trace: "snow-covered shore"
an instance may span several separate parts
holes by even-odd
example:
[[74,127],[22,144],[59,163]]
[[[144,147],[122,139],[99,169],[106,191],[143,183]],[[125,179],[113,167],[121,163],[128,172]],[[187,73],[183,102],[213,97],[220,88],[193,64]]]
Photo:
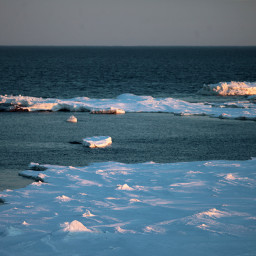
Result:
[[39,180],[22,189],[3,191],[0,196],[7,204],[0,206],[0,255],[7,255],[143,255],[170,255],[170,251],[177,255],[241,255],[251,255],[255,254],[256,218],[255,196],[256,192],[256,158],[246,161],[212,161],[181,163],[159,164],[151,162],[139,164],[124,164],[115,162],[95,163],[89,166],[82,167],[43,165],[32,163],[29,170],[23,171],[21,175]]

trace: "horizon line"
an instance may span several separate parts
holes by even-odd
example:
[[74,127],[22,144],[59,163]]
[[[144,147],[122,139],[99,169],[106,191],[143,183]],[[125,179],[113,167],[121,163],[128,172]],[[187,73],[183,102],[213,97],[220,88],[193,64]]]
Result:
[[47,45],[43,45],[37,44],[39,45],[25,44],[27,45],[20,44],[10,45],[0,44],[0,47],[110,47],[108,48],[115,47],[256,47],[256,45],[50,45],[52,44]]

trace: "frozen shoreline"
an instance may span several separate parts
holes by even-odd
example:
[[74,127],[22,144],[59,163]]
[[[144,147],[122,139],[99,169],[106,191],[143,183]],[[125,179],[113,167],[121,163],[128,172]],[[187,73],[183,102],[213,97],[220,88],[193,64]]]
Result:
[[124,164],[115,162],[95,163],[89,166],[83,167],[62,166],[31,164],[29,170],[23,171],[21,175],[37,178],[43,181],[35,182],[23,189],[2,191],[1,197],[8,203],[0,207],[1,214],[0,227],[1,232],[0,245],[1,255],[13,255],[19,251],[19,255],[48,253],[57,255],[75,253],[82,256],[85,252],[89,255],[136,255],[146,251],[148,255],[153,255],[157,252],[163,255],[168,255],[171,250],[182,255],[196,255],[203,253],[209,255],[226,255],[227,249],[230,256],[239,250],[240,255],[247,255],[256,250],[254,240],[256,233],[255,223],[256,217],[256,208],[254,202],[254,197],[256,190],[255,158],[247,161],[210,161],[166,164],[159,164],[151,162],[139,164]]
[[154,98],[151,96],[138,96],[131,94],[123,94],[114,99],[92,99],[85,97],[79,97],[71,99],[56,99],[50,98],[46,99],[24,96],[0,96],[0,106],[3,111],[65,111],[77,112],[92,111],[96,109],[100,109],[102,113],[108,112],[109,109],[119,109],[125,112],[151,112],[170,113],[183,116],[190,115],[198,115],[207,116],[224,119],[252,120],[256,120],[256,104],[248,100],[247,101],[225,102],[217,104],[208,102],[200,103],[192,103],[177,99],[171,98]]

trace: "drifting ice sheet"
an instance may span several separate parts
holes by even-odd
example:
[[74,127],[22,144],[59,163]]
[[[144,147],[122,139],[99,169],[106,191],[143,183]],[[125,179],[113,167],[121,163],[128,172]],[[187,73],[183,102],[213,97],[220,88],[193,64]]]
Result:
[[83,145],[87,147],[94,148],[102,148],[108,146],[112,144],[112,138],[108,136],[95,136],[93,137],[84,138],[83,141]]
[[255,171],[256,159],[246,161],[215,161],[163,164],[152,163],[136,164],[125,164],[113,162],[97,163],[84,167],[72,167],[31,164],[30,169],[21,173],[34,178],[44,176],[44,182],[35,182],[23,189],[3,191],[0,196],[5,199],[6,203],[0,207],[0,255],[6,256],[17,255],[21,256],[34,255],[126,255],[157,255],[166,256],[171,254],[180,256],[187,255],[196,256],[200,255],[215,256],[238,255],[242,256],[255,255],[256,219],[256,207],[255,203],[256,185],[256,175]]

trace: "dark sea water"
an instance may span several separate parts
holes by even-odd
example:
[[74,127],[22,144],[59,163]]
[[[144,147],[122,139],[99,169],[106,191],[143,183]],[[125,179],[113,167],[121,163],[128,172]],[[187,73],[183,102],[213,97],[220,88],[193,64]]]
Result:
[[[30,181],[18,176],[18,172],[26,169],[30,162],[37,162],[43,164],[51,164],[81,166],[94,162],[111,161],[130,163],[153,161],[158,162],[178,162],[222,159],[243,160],[256,156],[256,121],[223,120],[206,117],[181,117],[170,114],[156,113],[130,113],[118,116],[108,115],[91,115],[87,113],[74,113],[78,119],[78,124],[64,122],[73,113],[67,112],[7,113],[1,112],[0,117],[0,190],[8,188],[17,188],[27,185]],[[243,81],[256,82],[256,47],[146,47],[0,47],[0,94],[58,98],[71,98],[81,96],[93,98],[112,98],[124,93],[132,93],[138,95],[150,95],[156,97],[172,97],[194,101],[203,101],[202,97],[196,93],[204,84],[217,83],[223,81]],[[88,149],[79,144],[71,144],[70,141],[80,141],[84,137],[106,135],[113,137],[113,146],[103,149]],[[211,99],[223,101],[223,97],[212,97]]]
[[92,98],[112,98],[127,92],[139,95],[150,95],[156,97],[170,97],[174,96],[181,97],[194,95],[204,84],[209,84],[230,81],[243,81],[252,82],[256,81],[256,47],[0,47],[0,74],[1,94],[7,94],[43,97],[70,98],[81,96],[86,96]]

